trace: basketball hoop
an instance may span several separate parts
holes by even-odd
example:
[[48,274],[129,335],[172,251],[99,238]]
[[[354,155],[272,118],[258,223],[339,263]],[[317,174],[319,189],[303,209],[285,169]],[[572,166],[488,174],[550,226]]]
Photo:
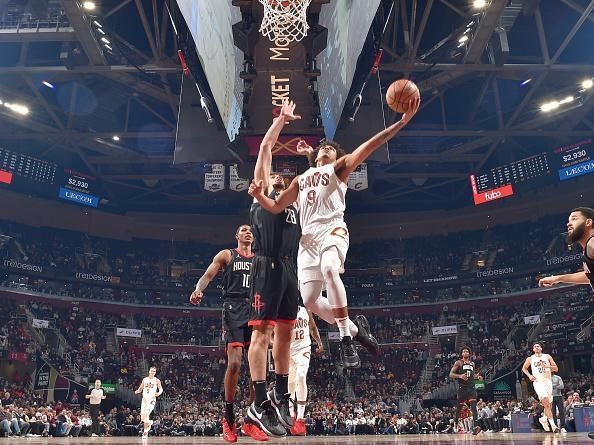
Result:
[[263,36],[267,36],[272,41],[283,40],[287,42],[298,41],[302,40],[307,34],[309,27],[307,23],[307,8],[312,0],[259,0],[264,7],[264,14],[261,25],[260,30]]

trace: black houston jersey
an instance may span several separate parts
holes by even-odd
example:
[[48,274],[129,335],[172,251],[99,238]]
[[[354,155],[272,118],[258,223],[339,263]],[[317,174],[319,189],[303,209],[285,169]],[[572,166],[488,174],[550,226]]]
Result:
[[584,271],[590,282],[592,288],[594,291],[594,258],[589,258],[587,254],[587,247],[588,243],[594,238],[594,236],[591,236],[586,243],[585,247],[583,251],[583,265]]
[[[297,259],[296,258],[300,233],[298,221],[297,209],[292,205],[286,208],[285,211],[278,214],[271,213],[262,208],[259,203],[255,202],[251,205],[250,216],[251,229],[254,236],[254,241],[253,250],[257,255],[275,257],[287,257],[293,260]],[[274,191],[268,196],[272,199],[275,199],[276,195]]]
[[231,261],[223,271],[222,287],[223,295],[223,299],[234,298],[249,298],[250,277],[252,264],[253,254],[249,257],[244,256],[235,249],[229,249],[232,255]]
[[467,363],[460,359],[461,364],[457,371],[461,374],[465,374],[468,378],[467,380],[458,379],[460,389],[469,389],[474,390],[475,386],[475,381],[474,377],[475,373],[475,367],[474,362],[471,361]]

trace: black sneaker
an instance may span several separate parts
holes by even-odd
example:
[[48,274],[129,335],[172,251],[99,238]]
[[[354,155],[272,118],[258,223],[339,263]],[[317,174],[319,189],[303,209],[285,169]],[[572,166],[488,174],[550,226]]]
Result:
[[289,430],[293,427],[293,419],[290,414],[289,407],[290,402],[291,404],[290,394],[285,394],[278,399],[276,393],[277,392],[273,389],[268,392],[268,396],[275,411],[278,417],[280,424]]
[[251,404],[248,410],[248,415],[268,436],[279,437],[283,437],[287,434],[285,428],[280,424],[274,408],[273,408],[270,400],[265,400],[259,407],[255,405],[255,401]]
[[473,436],[474,435],[478,435],[481,431],[481,428],[479,426],[475,426],[472,431]]
[[354,340],[358,341],[362,346],[366,348],[369,353],[374,356],[378,356],[380,353],[380,347],[378,342],[376,338],[372,335],[370,331],[370,327],[369,323],[367,319],[364,315],[358,315],[354,318],[353,323],[358,327],[358,333]]
[[351,336],[346,336],[342,338],[340,345],[341,358],[344,368],[359,368],[361,364],[360,359],[357,352],[352,340]]

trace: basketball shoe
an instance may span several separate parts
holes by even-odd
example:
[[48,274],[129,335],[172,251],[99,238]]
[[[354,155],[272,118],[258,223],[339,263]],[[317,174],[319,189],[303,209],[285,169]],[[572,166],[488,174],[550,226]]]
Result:
[[358,341],[362,346],[366,348],[371,355],[376,356],[380,355],[380,347],[378,342],[376,338],[371,334],[370,330],[370,326],[368,321],[365,315],[358,315],[353,319],[353,323],[358,327],[358,333],[354,340]]

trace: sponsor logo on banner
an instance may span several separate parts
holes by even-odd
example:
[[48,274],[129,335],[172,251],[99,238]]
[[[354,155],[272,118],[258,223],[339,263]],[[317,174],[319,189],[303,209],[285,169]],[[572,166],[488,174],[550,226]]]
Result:
[[564,256],[558,256],[548,259],[546,259],[546,264],[547,266],[567,263],[571,263],[583,260],[583,256],[580,252],[580,254],[572,254]]
[[473,195],[475,205],[479,205],[513,195],[513,190],[512,185],[508,185],[494,189],[488,190]]
[[548,330],[550,331],[554,331],[559,329],[563,329],[565,330],[573,328],[577,328],[579,324],[579,322],[575,321],[571,320],[573,321],[566,321],[554,323],[548,325]]
[[423,279],[423,283],[432,283],[448,281],[456,280],[459,278],[456,274],[451,276],[446,276],[442,277],[430,278]]
[[119,328],[119,326],[116,330],[116,335],[118,336],[129,337],[140,338],[142,335],[142,331],[139,329],[123,328]]
[[205,164],[205,178],[204,189],[211,192],[218,192],[224,189],[225,181],[225,166],[222,164]]
[[110,282],[112,281],[112,277],[111,275],[107,275],[88,273],[82,272],[78,272],[74,274],[77,279],[82,279],[94,281],[105,282]]
[[43,267],[38,265],[34,265],[26,263],[22,263],[17,260],[13,259],[7,259],[9,260],[4,260],[3,265],[4,263],[4,267],[6,267],[28,271],[38,272],[40,273],[43,271]]
[[510,274],[514,272],[514,267],[506,267],[504,268],[494,269],[490,269],[482,271],[477,271],[476,276],[478,278],[483,278]]
[[230,190],[238,192],[244,191],[248,189],[249,183],[247,179],[243,179],[238,176],[237,171],[237,165],[235,164],[229,167],[230,186]]
[[530,316],[525,316],[524,319],[524,323],[527,325],[535,325],[540,323],[540,315],[534,315]]
[[458,332],[457,329],[457,325],[450,325],[446,326],[432,327],[432,331],[433,335],[446,335],[455,334]]
[[[102,388],[105,395],[114,395],[116,392],[116,386],[115,384],[107,383],[103,383],[102,381],[101,385],[101,389]],[[88,389],[91,390],[95,388],[94,381],[93,382],[88,384]]]
[[33,318],[32,323],[32,327],[35,328],[40,329],[49,328],[50,322],[47,320]]
[[368,176],[367,163],[362,163],[356,170],[349,175],[348,182],[348,188],[357,191],[364,190],[368,188]]
[[80,192],[75,191],[60,187],[59,192],[59,198],[75,202],[84,205],[92,207],[97,208],[99,203],[99,198],[95,196]]

